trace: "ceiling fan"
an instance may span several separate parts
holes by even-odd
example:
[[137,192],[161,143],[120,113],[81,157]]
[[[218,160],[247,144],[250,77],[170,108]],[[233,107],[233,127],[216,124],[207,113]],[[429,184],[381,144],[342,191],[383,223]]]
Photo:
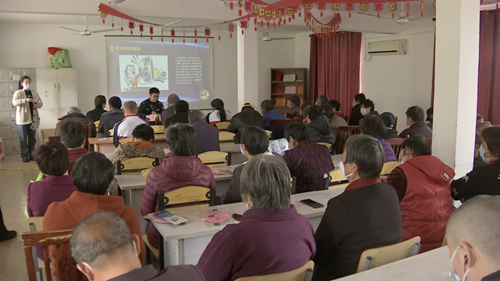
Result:
[[270,42],[274,40],[290,40],[295,38],[293,37],[283,37],[275,38],[271,37],[268,31],[268,29],[266,26],[265,29],[266,30],[263,34],[263,37],[260,39],[265,42]]
[[[389,19],[393,20],[396,23],[402,25],[409,23],[410,21],[414,21],[428,18],[432,18],[436,16],[429,15],[423,17],[419,16],[415,16],[407,17],[407,13],[405,10],[405,6],[404,4],[400,4],[401,8],[401,10],[398,17],[394,19],[392,17],[380,16],[380,18]],[[360,14],[367,16],[377,17],[377,15],[374,15],[361,12],[357,13]]]
[[95,33],[99,33],[113,31],[118,30],[120,29],[112,29],[98,30],[92,31],[88,29],[87,22],[88,16],[83,16],[84,20],[84,29],[82,30],[78,30],[62,26],[58,26],[61,28],[73,31],[78,33],[72,35],[74,35],[87,36],[93,35],[91,34]]

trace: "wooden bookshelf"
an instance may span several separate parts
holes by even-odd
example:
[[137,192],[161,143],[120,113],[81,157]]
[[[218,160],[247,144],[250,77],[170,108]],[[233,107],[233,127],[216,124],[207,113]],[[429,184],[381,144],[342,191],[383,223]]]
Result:
[[[271,68],[271,76],[270,99],[274,105],[274,109],[283,114],[284,114],[287,109],[286,102],[286,98],[296,95],[300,97],[301,103],[308,98],[307,91],[308,83],[307,76],[307,68]],[[282,81],[284,80],[290,80],[288,81]]]

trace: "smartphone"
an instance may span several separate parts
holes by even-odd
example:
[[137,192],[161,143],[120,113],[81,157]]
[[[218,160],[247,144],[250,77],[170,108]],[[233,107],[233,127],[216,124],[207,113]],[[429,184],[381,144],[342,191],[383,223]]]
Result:
[[315,209],[324,207],[324,205],[320,203],[310,199],[304,199],[299,201],[300,202]]

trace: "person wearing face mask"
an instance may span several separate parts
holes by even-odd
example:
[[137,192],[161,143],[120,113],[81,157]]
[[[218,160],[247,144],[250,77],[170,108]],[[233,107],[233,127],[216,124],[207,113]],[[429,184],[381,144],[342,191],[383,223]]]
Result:
[[376,111],[375,110],[375,106],[373,102],[369,99],[366,99],[361,105],[360,109],[360,113],[365,117],[372,115],[378,115],[380,114]]
[[353,108],[351,109],[351,113],[348,124],[350,126],[358,126],[359,122],[363,117],[360,110],[361,109],[361,105],[366,99],[365,95],[362,93],[355,95],[354,100],[352,104]]
[[399,197],[403,226],[403,239],[406,240],[416,236],[421,236],[421,244],[420,253],[425,252],[440,247],[444,237],[446,224],[453,211],[450,200],[450,182],[455,175],[454,170],[435,157],[431,155],[431,147],[426,138],[420,135],[415,135],[405,140],[402,145],[402,150],[399,156],[399,160],[401,165],[394,169],[391,173],[384,181],[395,189]]
[[316,105],[320,106],[324,104],[327,104],[328,102],[328,98],[324,95],[320,95],[320,97],[319,95],[315,104]]
[[[253,125],[248,127],[242,135],[241,139],[240,148],[241,153],[249,160],[258,155],[262,154],[273,155],[269,150],[269,139],[267,134],[262,128]],[[241,165],[235,168],[232,175],[228,190],[227,190],[223,199],[223,203],[226,204],[234,203],[242,201],[240,188],[241,182],[241,174],[246,162]]]
[[449,251],[451,266],[450,276],[456,281],[496,281],[500,280],[500,239],[497,238],[500,231],[500,198],[497,196],[484,196],[478,196],[466,202],[451,215],[446,228],[446,240]]
[[291,175],[284,161],[278,157],[260,154],[250,159],[243,169],[241,176],[241,196],[248,210],[244,212],[240,223],[227,225],[213,237],[201,256],[196,266],[203,274],[207,281],[234,280],[246,276],[265,275],[290,271],[304,266],[315,254],[316,248],[312,226],[304,216],[298,213],[294,205],[290,203]]
[[483,141],[480,150],[480,156],[488,165],[476,167],[469,173],[465,177],[452,181],[451,188],[452,197],[456,200],[460,200],[463,202],[477,195],[485,194],[488,195],[500,195],[500,163],[499,159],[500,155],[500,127],[497,126],[484,129],[481,134]]
[[33,159],[31,153],[35,150],[36,136],[36,130],[39,126],[40,122],[38,111],[43,105],[41,98],[35,90],[31,88],[31,78],[28,76],[22,76],[19,82],[19,90],[14,92],[12,100],[12,105],[17,107],[16,110],[16,123],[20,140],[21,156],[23,162],[28,162]]
[[356,273],[361,254],[364,250],[400,243],[403,239],[401,213],[399,207],[397,194],[392,187],[381,182],[379,178],[384,159],[384,153],[379,140],[367,135],[354,135],[348,138],[340,165],[341,173],[348,179],[349,184],[342,194],[329,200],[325,213],[315,233],[317,252],[314,258],[315,266],[313,280],[319,281],[336,279]]

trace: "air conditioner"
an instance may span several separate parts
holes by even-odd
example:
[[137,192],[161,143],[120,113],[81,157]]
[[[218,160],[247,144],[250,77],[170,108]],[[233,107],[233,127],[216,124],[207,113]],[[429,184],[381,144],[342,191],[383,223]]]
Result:
[[401,40],[386,41],[370,42],[367,43],[366,53],[371,56],[388,55],[402,55],[406,54],[407,50],[407,42],[406,38]]

